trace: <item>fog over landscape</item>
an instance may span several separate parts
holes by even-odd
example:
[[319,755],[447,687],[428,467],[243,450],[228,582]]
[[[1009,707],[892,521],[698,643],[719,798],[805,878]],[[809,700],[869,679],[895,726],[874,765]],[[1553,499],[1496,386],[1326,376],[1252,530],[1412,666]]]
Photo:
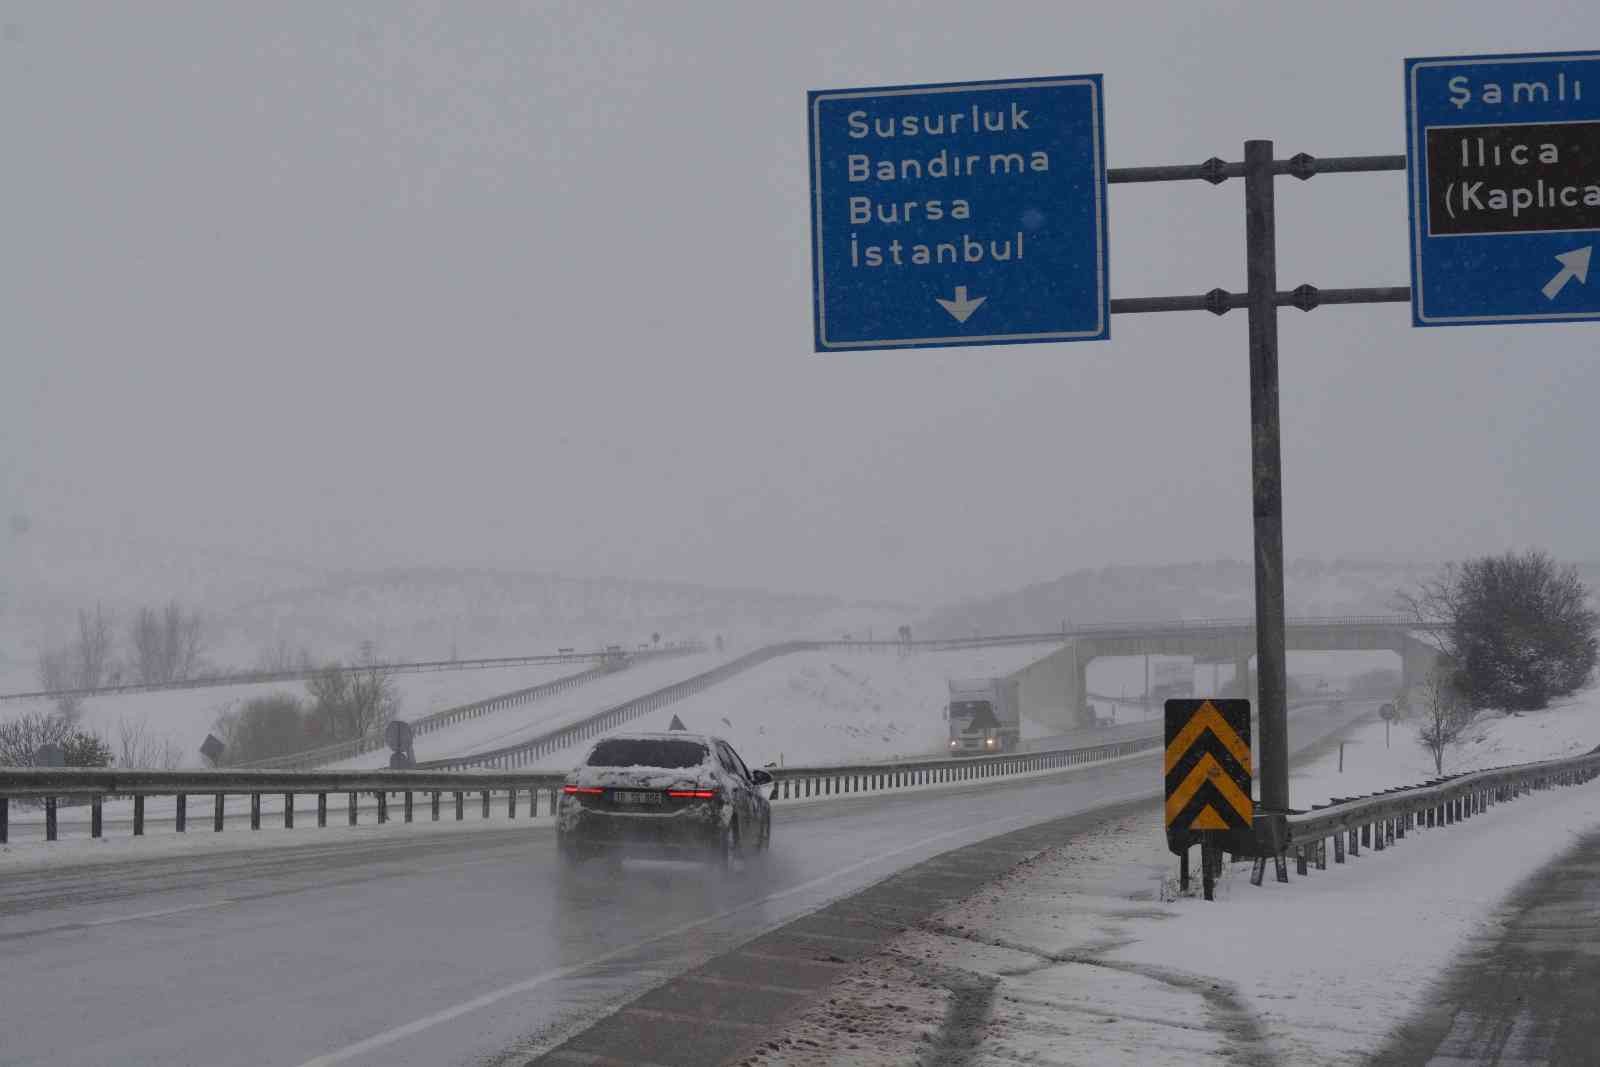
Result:
[[410,1067],[553,1063],[713,1065],[1592,1063],[1600,1041],[1600,683],[1600,432],[1600,3],[819,0],[801,4],[619,0],[0,1],[0,944],[0,1062]]
[[[1542,20],[1485,5],[1341,5],[1337,11],[1168,7],[1155,19],[1087,5],[1008,4],[1003,22],[979,6],[882,10],[824,3],[791,8],[540,5],[490,11],[441,6],[107,9],[75,5],[6,5],[0,42],[0,115],[8,131],[5,389],[0,390],[0,512],[5,513],[7,611],[50,588],[71,605],[201,559],[152,595],[225,605],[322,584],[322,573],[424,567],[656,581],[933,606],[1111,565],[1250,558],[1245,316],[1118,316],[1111,343],[822,355],[810,353],[804,88],[1104,70],[1111,166],[1238,158],[1243,136],[1276,137],[1280,155],[1401,152],[1400,58],[1467,48],[1553,49],[1600,18],[1586,5],[1541,5]],[[1528,545],[1590,559],[1600,519],[1584,473],[1600,379],[1584,328],[1412,330],[1400,304],[1282,315],[1286,551],[1291,558],[1438,561]],[[1198,292],[1243,284],[1237,183],[1112,188],[1113,296]],[[1404,180],[1382,173],[1279,184],[1279,276],[1285,287],[1405,283]]]

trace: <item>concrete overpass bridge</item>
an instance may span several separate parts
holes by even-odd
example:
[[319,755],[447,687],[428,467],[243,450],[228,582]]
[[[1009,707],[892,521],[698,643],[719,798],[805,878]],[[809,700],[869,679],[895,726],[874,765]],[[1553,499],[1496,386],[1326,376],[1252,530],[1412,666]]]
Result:
[[[1065,730],[1094,725],[1088,702],[1087,667],[1095,658],[1152,655],[1189,656],[1204,662],[1232,662],[1236,677],[1250,677],[1250,661],[1256,651],[1256,634],[1253,620],[1199,620],[1074,628],[1048,638],[1061,640],[1063,647],[1013,675],[1020,681],[1022,706],[1032,718]],[[1354,616],[1322,618],[1293,618],[1286,621],[1286,647],[1288,651],[1390,651],[1399,656],[1403,690],[1408,693],[1421,683],[1438,654],[1422,635],[1442,628],[1442,624],[1419,624],[1397,616]],[[1031,641],[1046,639],[1047,635],[1031,635]]]

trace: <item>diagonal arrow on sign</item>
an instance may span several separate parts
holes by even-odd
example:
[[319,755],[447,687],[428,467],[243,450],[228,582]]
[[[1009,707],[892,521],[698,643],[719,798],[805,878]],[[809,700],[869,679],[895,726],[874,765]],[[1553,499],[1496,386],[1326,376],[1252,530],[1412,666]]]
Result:
[[1210,753],[1204,753],[1179,787],[1167,797],[1165,807],[1166,824],[1170,825],[1177,816],[1183,812],[1198,791],[1208,784],[1217,790],[1227,802],[1248,824],[1254,809],[1251,798],[1240,790],[1239,786]]
[[1542,293],[1549,300],[1554,300],[1570,280],[1575,280],[1580,284],[1586,284],[1593,249],[1591,245],[1554,256],[1562,265],[1562,269],[1543,287]]
[[1228,723],[1212,703],[1208,699],[1188,721],[1166,749],[1164,773],[1169,774],[1191,747],[1205,732],[1210,731],[1234,757],[1247,775],[1253,773],[1250,747]]

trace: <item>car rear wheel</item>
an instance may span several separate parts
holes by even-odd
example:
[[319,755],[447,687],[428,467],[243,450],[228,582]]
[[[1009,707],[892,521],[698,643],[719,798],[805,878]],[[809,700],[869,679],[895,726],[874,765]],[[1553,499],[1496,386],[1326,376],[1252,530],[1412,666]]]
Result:
[[734,869],[740,854],[741,846],[738,824],[736,820],[730,820],[729,824],[722,830],[719,839],[716,860],[724,870],[730,871]]

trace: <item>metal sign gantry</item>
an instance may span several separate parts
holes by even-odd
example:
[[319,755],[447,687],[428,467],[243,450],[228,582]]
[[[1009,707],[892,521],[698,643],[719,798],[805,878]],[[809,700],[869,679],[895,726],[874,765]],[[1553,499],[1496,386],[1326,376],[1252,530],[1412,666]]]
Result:
[[[1600,187],[1591,206],[1587,200],[1600,154],[1600,109],[1589,115],[1600,96],[1600,72],[1585,74],[1600,53],[1407,60],[1406,76],[1413,221],[1421,211],[1429,233],[1412,228],[1415,280],[1414,325],[1600,319],[1600,285],[1586,288],[1590,248],[1571,239],[1600,227]],[[1275,857],[1277,880],[1287,881],[1285,857],[1289,808],[1277,310],[1287,306],[1308,312],[1322,305],[1413,302],[1412,286],[1321,289],[1306,283],[1287,291],[1277,288],[1275,180],[1285,176],[1307,181],[1318,174],[1408,171],[1407,155],[1275,158],[1272,140],[1247,140],[1241,162],[1211,158],[1202,164],[1105,169],[1105,184],[1244,179],[1247,290],[1239,294],[1218,288],[1203,294],[1109,299],[1109,314],[1247,310],[1251,404],[1251,463],[1259,724],[1259,800],[1252,820],[1258,861],[1251,880],[1261,880],[1264,856]],[[826,291],[842,253],[836,238],[822,239],[827,217],[841,211],[825,178],[842,164],[824,161],[826,138],[820,102],[887,90],[843,90],[809,94],[813,175],[813,257],[818,349],[919,346],[904,329],[889,328],[878,339],[863,332],[854,345],[837,345],[822,324],[830,306]],[[1541,204],[1538,233],[1510,233],[1503,220],[1435,223],[1435,201],[1450,215],[1450,198],[1474,211],[1483,189],[1462,190],[1451,168],[1522,166],[1524,156],[1539,166],[1525,219]],[[1451,121],[1421,96],[1437,86],[1460,102],[1463,82],[1491,72],[1498,78],[1498,99],[1483,80],[1474,101],[1483,108],[1504,107],[1508,98],[1525,109],[1513,120],[1496,111],[1471,112],[1458,102],[1459,121]],[[950,293],[965,315],[943,308],[956,323],[925,343],[955,344],[1052,339],[1018,336],[982,340],[983,320],[974,325],[975,291]],[[1462,250],[1503,247],[1500,278],[1480,284],[1461,272],[1485,265]],[[1511,125],[1538,120],[1519,130],[1463,134],[1471,124]],[[1554,205],[1544,200],[1543,184],[1558,180],[1578,193],[1557,192]],[[928,307],[945,305],[942,292],[908,299]],[[1498,242],[1513,238],[1521,244],[1435,245],[1434,241]],[[1078,164],[1093,166],[1096,158],[1081,140]],[[1558,133],[1531,128],[1565,122],[1574,127]],[[862,290],[861,316],[869,318],[871,290]],[[1569,299],[1555,314],[1536,302]],[[1530,286],[1536,267],[1559,269]],[[1096,182],[1079,189],[1079,213]],[[1579,108],[1585,76],[1592,78],[1588,100]],[[1104,215],[1091,231],[1104,241]],[[1039,206],[1020,201],[1012,207],[1025,213]],[[1104,245],[1091,250],[1106,263]],[[1543,313],[1521,314],[1530,303]],[[1445,233],[1458,224],[1472,232]],[[1524,199],[1507,192],[1509,206]]]

